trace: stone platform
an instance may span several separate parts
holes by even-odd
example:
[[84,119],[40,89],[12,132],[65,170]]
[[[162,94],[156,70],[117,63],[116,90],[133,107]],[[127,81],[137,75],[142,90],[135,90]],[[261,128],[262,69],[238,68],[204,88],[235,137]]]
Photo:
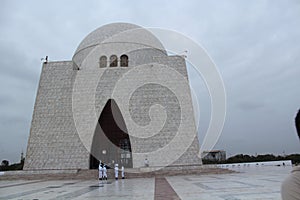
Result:
[[135,199],[158,200],[162,199],[166,200],[170,199],[221,200],[251,200],[255,199],[274,200],[281,200],[280,187],[281,183],[291,170],[291,167],[278,167],[267,166],[263,167],[251,168],[244,167],[234,168],[241,173],[211,174],[183,175],[175,176],[167,176],[147,178],[137,178],[116,180],[110,179],[108,181],[88,180],[49,180],[45,179],[41,180],[0,180],[0,200],[14,199],[17,200],[38,200],[67,199],[82,200],[103,199],[110,200],[121,199],[128,200]]
[[[75,180],[73,179],[82,180],[93,180],[97,179],[98,175],[98,169],[92,170],[82,170],[34,170],[12,171],[4,172],[4,175],[0,176],[0,180],[17,180],[21,179],[30,180],[44,179],[51,180]],[[218,174],[231,173],[234,171],[230,170],[216,167],[215,165],[202,165],[198,166],[184,166],[168,167],[161,169],[157,170],[156,168],[150,167],[131,169],[125,169],[125,175],[127,179],[136,178],[149,178],[156,177],[181,175],[198,174]],[[114,172],[112,168],[107,170],[108,177],[114,177]]]

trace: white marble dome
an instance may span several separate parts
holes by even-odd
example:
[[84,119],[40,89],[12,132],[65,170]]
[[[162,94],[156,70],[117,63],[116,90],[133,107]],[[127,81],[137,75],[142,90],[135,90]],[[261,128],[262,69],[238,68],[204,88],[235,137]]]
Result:
[[[86,36],[79,45],[76,50],[72,59],[77,66],[81,66],[82,62],[93,49],[102,44],[106,44],[110,43],[111,45],[117,44],[115,43],[137,44],[140,46],[144,46],[150,48],[156,49],[162,53],[167,55],[166,51],[160,41],[149,31],[137,25],[128,23],[112,23],[103,26],[95,30]],[[112,50],[114,50],[114,48],[112,45]]]

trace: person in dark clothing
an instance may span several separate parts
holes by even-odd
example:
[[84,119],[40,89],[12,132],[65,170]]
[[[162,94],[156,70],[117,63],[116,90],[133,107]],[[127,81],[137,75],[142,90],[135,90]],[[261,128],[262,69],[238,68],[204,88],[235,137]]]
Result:
[[[281,186],[281,195],[283,200],[300,200],[300,166],[295,166],[297,167],[294,167],[291,173],[284,181]],[[298,110],[298,112],[295,118],[295,124],[298,135],[300,140],[300,110]]]
[[295,124],[299,139],[300,139],[300,109],[299,109],[297,114],[295,118]]

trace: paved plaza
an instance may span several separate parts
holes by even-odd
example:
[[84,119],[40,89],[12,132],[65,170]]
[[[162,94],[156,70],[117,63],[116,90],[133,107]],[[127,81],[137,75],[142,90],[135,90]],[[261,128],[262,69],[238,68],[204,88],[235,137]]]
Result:
[[110,200],[117,199],[179,199],[230,200],[281,199],[280,192],[280,187],[281,183],[291,170],[290,166],[284,167],[268,166],[260,166],[256,167],[237,167],[233,169],[240,173],[220,174],[194,175],[147,178],[112,180],[101,182],[94,180],[36,180],[0,181],[0,199],[14,199],[18,200],[25,199],[32,200],[43,199],[106,199]]

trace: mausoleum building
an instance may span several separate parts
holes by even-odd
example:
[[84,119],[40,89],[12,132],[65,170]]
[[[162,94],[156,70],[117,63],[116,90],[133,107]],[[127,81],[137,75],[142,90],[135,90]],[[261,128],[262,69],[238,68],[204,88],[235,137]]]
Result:
[[43,63],[33,114],[24,168],[26,170],[63,169],[92,169],[97,168],[100,160],[110,166],[116,163],[127,168],[144,168],[146,159],[150,167],[160,168],[165,166],[202,165],[199,155],[199,145],[188,77],[185,58],[179,55],[168,55],[167,51],[159,40],[148,30],[136,25],[125,23],[113,23],[101,27],[87,35],[79,45],[70,61],[47,61]]

